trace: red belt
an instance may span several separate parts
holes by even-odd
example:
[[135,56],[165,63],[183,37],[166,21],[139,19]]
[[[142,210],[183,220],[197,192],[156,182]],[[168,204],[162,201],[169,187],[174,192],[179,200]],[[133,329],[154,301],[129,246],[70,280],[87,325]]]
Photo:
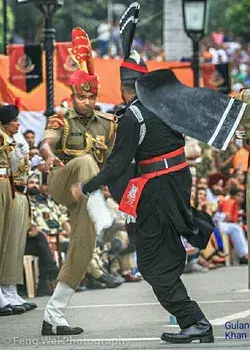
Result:
[[141,177],[133,179],[131,179],[124,193],[120,204],[119,209],[120,210],[131,216],[136,217],[136,210],[144,187],[149,180],[150,179],[163,175],[178,171],[188,166],[188,162],[186,160],[184,150],[184,146],[180,148],[167,154],[155,157],[149,160],[140,161],[138,165]]

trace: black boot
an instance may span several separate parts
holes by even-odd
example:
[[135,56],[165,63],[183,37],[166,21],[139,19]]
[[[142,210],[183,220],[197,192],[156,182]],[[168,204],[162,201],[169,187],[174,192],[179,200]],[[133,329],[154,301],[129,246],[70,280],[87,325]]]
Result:
[[190,327],[183,329],[178,333],[163,333],[161,338],[162,340],[167,342],[176,344],[181,343],[190,343],[194,340],[199,340],[201,344],[202,343],[213,343],[214,341],[213,331],[212,326],[209,322],[209,321],[204,318],[202,320],[198,321]]
[[52,325],[45,321],[43,321],[41,334],[43,335],[75,335],[83,333],[84,331],[82,328],[78,327],[61,326],[57,326],[56,329],[56,334],[53,333],[52,330]]
[[87,289],[91,290],[92,289],[103,289],[107,288],[106,284],[99,281],[91,276],[88,276],[88,280],[86,284]]
[[30,311],[36,309],[37,307],[37,305],[35,303],[31,302],[26,302],[22,304],[23,305],[20,305],[24,307],[26,311]]
[[23,313],[26,312],[25,306],[24,308],[22,305],[13,305],[9,304],[4,307],[11,309],[12,310],[12,314],[14,315],[18,315]]
[[13,315],[13,313],[12,309],[6,306],[4,307],[0,307],[0,316],[6,316]]

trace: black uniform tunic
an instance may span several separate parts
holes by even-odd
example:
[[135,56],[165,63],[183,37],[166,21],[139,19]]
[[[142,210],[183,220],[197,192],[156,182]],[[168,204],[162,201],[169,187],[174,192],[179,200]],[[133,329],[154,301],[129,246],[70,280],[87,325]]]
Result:
[[[135,224],[130,224],[129,232],[133,231],[137,252],[138,267],[143,276],[151,285],[159,301],[171,314],[175,315],[181,328],[187,327],[204,317],[203,313],[195,302],[190,300],[180,277],[185,265],[185,250],[181,242],[180,234],[186,237],[193,236],[196,229],[190,202],[191,178],[189,166],[179,171],[157,177],[149,180],[142,193],[137,209],[137,219]],[[119,122],[115,144],[112,152],[107,161],[105,168],[94,178],[88,183],[83,186],[83,193],[92,192],[98,189],[103,185],[109,185],[117,181],[126,171],[134,158],[137,162],[165,154],[184,146],[185,142],[182,134],[175,132],[149,111],[137,100],[133,100]],[[142,124],[129,107],[136,106],[139,110],[144,120],[146,131],[143,141],[139,144],[142,133]]]

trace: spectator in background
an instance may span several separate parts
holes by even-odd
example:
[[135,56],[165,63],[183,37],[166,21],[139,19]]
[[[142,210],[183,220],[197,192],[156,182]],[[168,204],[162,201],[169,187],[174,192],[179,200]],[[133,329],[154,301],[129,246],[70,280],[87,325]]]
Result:
[[26,130],[23,135],[24,135],[24,137],[29,145],[30,148],[35,147],[35,132],[32,130]]
[[116,20],[113,25],[112,27],[111,34],[111,38],[112,42],[115,47],[116,52],[116,56],[121,56],[121,50],[120,33],[119,20]]
[[35,156],[39,156],[39,149],[37,147],[33,146],[34,147],[30,147],[29,158],[31,159]]
[[222,192],[223,194],[223,187],[226,181],[226,179],[225,175],[218,173],[209,176],[208,181],[207,195],[207,199],[210,205],[210,209],[213,214],[217,211],[219,202],[222,197],[223,197]]
[[235,197],[235,199],[238,205],[238,222],[242,227],[245,233],[247,233],[247,222],[246,218],[245,201],[245,191],[243,191],[239,189],[236,194]]
[[216,31],[212,33],[212,35],[211,36],[213,40],[216,45],[221,45],[224,41],[224,34],[221,27],[218,27]]
[[229,198],[222,200],[219,205],[218,210],[214,216],[214,220],[216,221],[220,231],[222,233],[230,236],[235,249],[238,256],[240,264],[248,264],[248,246],[245,234],[242,228],[238,222],[238,212],[239,208],[235,196],[237,192],[237,188],[232,188],[230,192]]
[[105,21],[99,25],[97,30],[98,34],[98,45],[100,52],[101,57],[102,57],[108,54],[108,52],[111,36],[111,26],[107,19],[105,19]]
[[202,187],[206,189],[208,188],[208,182],[207,177],[200,177],[198,181],[197,180],[197,185],[198,187]]
[[233,160],[233,167],[235,170],[238,169],[244,172],[247,172],[248,170],[248,162],[249,152],[245,147],[241,146],[236,152],[234,155]]
[[238,183],[237,187],[244,192],[246,191],[246,174],[248,174],[240,169],[237,169],[235,172],[235,177]]

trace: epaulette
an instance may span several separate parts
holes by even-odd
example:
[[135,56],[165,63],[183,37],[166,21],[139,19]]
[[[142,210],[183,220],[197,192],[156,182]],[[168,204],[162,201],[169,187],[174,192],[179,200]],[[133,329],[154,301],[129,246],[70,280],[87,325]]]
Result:
[[234,97],[237,99],[248,104],[250,104],[250,89],[248,88],[244,88]]
[[47,128],[54,129],[58,129],[62,127],[64,127],[64,117],[63,113],[58,112],[60,113],[56,114],[55,114],[48,118],[48,121]]
[[116,118],[115,115],[112,114],[99,111],[95,111],[95,112],[97,116],[111,121],[116,122]]

